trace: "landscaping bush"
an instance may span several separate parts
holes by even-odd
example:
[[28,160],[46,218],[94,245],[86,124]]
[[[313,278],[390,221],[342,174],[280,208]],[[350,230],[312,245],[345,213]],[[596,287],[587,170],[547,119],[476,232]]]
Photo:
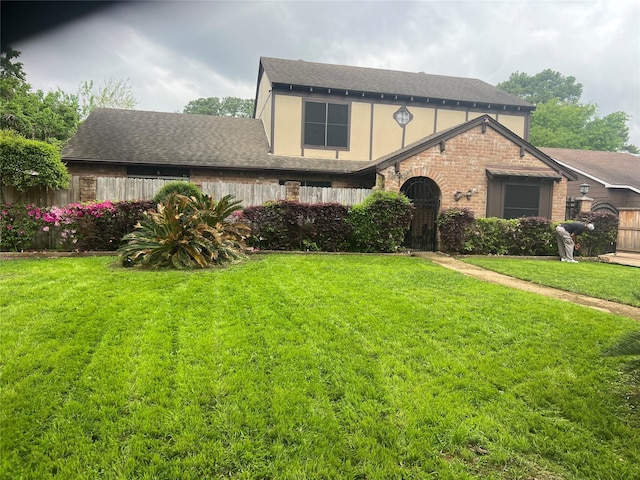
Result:
[[533,216],[535,217],[522,217],[513,221],[515,228],[514,235],[512,239],[512,243],[513,247],[509,250],[509,255],[527,255],[534,256],[557,255],[557,243],[555,237],[555,225],[549,220],[543,217]]
[[471,249],[471,245],[467,245],[465,250],[465,241],[468,237],[467,234],[473,226],[475,218],[474,213],[466,208],[452,208],[450,209],[443,209],[438,216],[437,222],[439,229],[441,250],[446,253],[462,253]]
[[507,220],[491,217],[489,218],[481,218],[475,219],[471,225],[463,232],[463,252],[471,254],[484,255],[494,254],[495,255],[508,255],[513,248],[513,241],[515,236],[516,226],[514,220]]
[[55,189],[63,189],[68,187],[70,176],[60,158],[60,154],[57,148],[47,143],[39,141],[26,139],[11,130],[0,130],[0,176],[3,185],[15,187],[19,191],[23,192],[31,188],[43,187]]
[[581,212],[576,217],[576,221],[582,222],[593,223],[595,228],[593,231],[586,231],[580,236],[578,241],[581,246],[577,253],[583,256],[594,256],[615,251],[615,245],[619,223],[619,219],[617,215],[605,212]]
[[232,213],[240,209],[239,202],[234,202],[231,196],[225,196],[218,202],[207,196],[196,198],[173,193],[163,203],[158,204],[157,211],[150,210],[144,213],[135,230],[124,237],[126,243],[118,249],[122,265],[152,268],[205,268],[243,258],[245,245],[244,240],[250,233],[248,226],[228,219]]
[[157,204],[162,203],[172,194],[175,193],[189,197],[201,198],[203,195],[202,191],[194,184],[187,181],[173,181],[167,183],[162,187],[158,191],[152,200]]
[[124,243],[123,237],[133,231],[137,222],[143,218],[143,213],[156,207],[155,201],[125,201],[112,204],[112,208],[104,209],[100,212],[94,209],[95,214],[84,214],[78,217],[76,231],[77,239],[76,248],[81,251],[115,251]]
[[410,227],[414,208],[407,197],[400,193],[380,190],[376,190],[361,203],[353,206],[349,212],[347,220],[352,227],[350,239],[350,250],[361,252],[394,252],[398,250],[404,241],[405,234]]
[[8,204],[0,206],[0,251],[15,251],[17,252],[32,249],[33,240],[36,234],[43,224],[42,216],[44,212],[39,208],[22,204]]
[[349,211],[347,206],[333,203],[313,204],[303,204],[291,201],[268,202],[264,205],[246,208],[242,213],[242,217],[251,228],[252,234],[248,243],[252,247],[267,250],[301,250],[324,251],[341,251],[347,249],[347,240],[352,227],[344,221]]
[[122,244],[122,237],[133,230],[135,225],[142,217],[143,212],[155,207],[154,201],[138,201],[134,202],[71,204],[65,207],[40,208],[27,205],[3,205],[0,211],[0,251],[48,250],[79,251],[114,251]]
[[555,225],[547,219],[542,217],[525,217],[514,219],[501,219],[493,217],[475,219],[472,211],[464,208],[460,209],[455,208],[441,211],[438,220],[440,231],[442,250],[448,253],[487,255],[524,255],[528,256],[551,255],[557,254],[557,248],[555,238]]

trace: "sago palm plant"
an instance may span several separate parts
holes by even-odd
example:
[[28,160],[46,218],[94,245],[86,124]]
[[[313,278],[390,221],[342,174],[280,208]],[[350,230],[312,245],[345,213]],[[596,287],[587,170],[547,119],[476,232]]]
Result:
[[[604,356],[631,356],[640,357],[640,330],[638,331],[632,332],[622,337],[618,342],[603,353]],[[634,358],[628,365],[629,370],[640,373],[640,358]]]
[[225,196],[218,202],[207,196],[200,198],[186,196],[174,193],[158,206],[156,211],[146,212],[134,231],[124,237],[125,243],[118,251],[123,265],[156,268],[204,268],[243,258],[245,245],[244,240],[249,234],[249,228],[245,225],[229,221],[228,217],[235,211],[240,209],[240,202],[233,201],[231,196]]

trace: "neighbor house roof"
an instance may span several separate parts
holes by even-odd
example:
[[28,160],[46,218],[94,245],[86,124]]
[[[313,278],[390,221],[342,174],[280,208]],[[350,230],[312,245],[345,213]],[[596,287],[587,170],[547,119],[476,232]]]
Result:
[[586,150],[579,150],[559,148],[539,148],[544,152],[564,166],[601,184],[607,188],[627,188],[640,194],[640,157],[631,154],[623,153]]
[[285,157],[271,155],[262,121],[258,119],[114,109],[100,109],[93,111],[62,150],[62,161],[84,161],[129,164],[147,164],[192,167],[211,167],[218,168],[314,171],[343,173],[354,171],[362,167],[363,162],[302,157]]
[[428,74],[423,72],[416,73],[372,68],[317,63],[298,60],[290,60],[265,57],[260,58],[260,68],[266,72],[270,82],[276,86],[333,89],[341,92],[364,93],[393,96],[418,97],[422,99],[459,101],[470,103],[476,102],[485,107],[489,104],[499,106],[510,106],[533,110],[535,106],[489,84],[477,79]]

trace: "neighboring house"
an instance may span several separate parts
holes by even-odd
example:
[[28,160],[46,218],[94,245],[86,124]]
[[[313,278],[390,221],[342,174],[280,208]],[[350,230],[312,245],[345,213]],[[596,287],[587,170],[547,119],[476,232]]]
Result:
[[593,200],[591,211],[603,211],[618,214],[620,208],[640,208],[640,157],[631,154],[599,151],[565,149],[560,148],[541,148],[541,150],[566,168],[572,171],[577,177],[577,181],[569,183],[567,194],[569,198],[574,199],[583,195],[578,188],[582,184],[588,184],[589,188],[587,196]]
[[468,207],[478,216],[513,217],[539,215],[555,220],[564,220],[568,181],[578,178],[570,170],[527,142],[530,116],[535,107],[480,80],[268,58],[260,58],[254,119],[103,109],[94,110],[63,150],[62,156],[72,174],[83,177],[108,176],[163,178],[187,178],[197,184],[210,181],[276,183],[295,181],[311,186],[367,188],[377,187],[404,193],[417,205],[409,241],[416,248],[436,248],[436,214],[443,208]]

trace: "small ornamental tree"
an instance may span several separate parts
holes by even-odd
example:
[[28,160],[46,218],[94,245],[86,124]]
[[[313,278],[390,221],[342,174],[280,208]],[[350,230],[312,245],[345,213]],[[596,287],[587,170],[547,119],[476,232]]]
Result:
[[60,158],[60,154],[57,148],[47,143],[39,141],[26,139],[11,130],[0,130],[0,169],[1,185],[13,187],[19,191],[24,192],[32,188],[44,187],[54,189],[63,189],[68,188],[70,176]]

